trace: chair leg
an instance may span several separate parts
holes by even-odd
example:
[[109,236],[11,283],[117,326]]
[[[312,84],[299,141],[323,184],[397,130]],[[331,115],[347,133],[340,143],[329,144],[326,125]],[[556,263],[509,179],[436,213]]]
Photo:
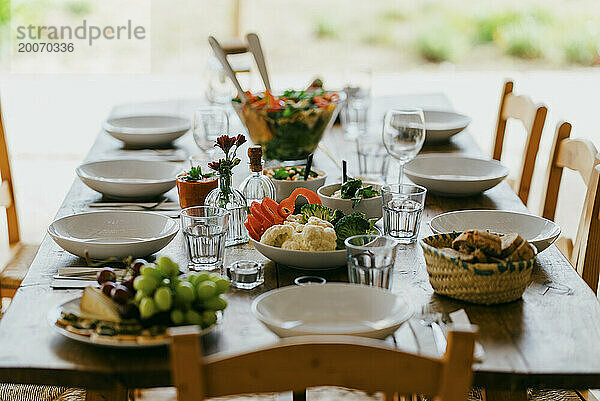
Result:
[[292,396],[293,401],[306,401],[306,390],[302,391],[296,392],[293,392],[293,398]]

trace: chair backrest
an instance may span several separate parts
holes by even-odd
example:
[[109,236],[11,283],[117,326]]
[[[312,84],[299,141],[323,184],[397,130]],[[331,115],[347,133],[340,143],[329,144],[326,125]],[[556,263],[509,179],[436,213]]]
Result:
[[389,394],[404,394],[417,393],[435,396],[436,401],[466,401],[472,382],[472,364],[476,328],[471,326],[449,331],[446,353],[440,360],[399,351],[380,341],[355,337],[321,336],[299,337],[283,340],[276,344],[247,353],[230,356],[213,355],[202,357],[197,326],[185,326],[170,329],[172,377],[180,401],[195,401],[210,397],[241,394],[290,391],[302,392],[308,387],[332,385],[362,390],[371,393],[382,391]]
[[536,105],[529,97],[522,95],[515,95],[513,92],[513,81],[507,81],[504,86],[499,109],[496,134],[493,153],[493,159],[500,160],[502,153],[507,121],[510,119],[516,119],[522,122],[527,132],[527,140],[524,157],[523,158],[520,178],[516,189],[519,197],[525,205],[527,203],[536,159],[547,112],[547,108],[543,105]]
[[[574,244],[569,238],[559,242],[561,250],[569,260],[573,266],[578,267],[578,271],[583,275],[585,269],[579,260],[582,247],[584,247],[588,239],[589,228],[592,217],[591,210],[595,202],[600,202],[600,199],[596,199],[595,176],[595,166],[599,164],[597,149],[591,141],[582,138],[576,139],[570,139],[572,125],[567,122],[562,122],[557,125],[548,170],[547,183],[542,212],[542,216],[551,220],[555,218],[557,204],[563,170],[567,168],[579,173],[587,187],[586,196],[581,214]],[[586,281],[596,292],[598,279],[596,275],[595,284]]]
[[13,245],[19,243],[20,239],[19,225],[14,194],[12,176],[8,151],[6,141],[3,116],[1,106],[0,108],[0,171],[2,182],[0,186],[0,206],[5,207],[7,218],[9,245]]
[[586,203],[584,207],[583,222],[580,226],[578,233],[578,244],[576,244],[574,251],[576,254],[576,267],[578,272],[594,292],[597,293],[600,274],[600,172],[600,156],[597,156],[595,168],[593,169],[586,198]]

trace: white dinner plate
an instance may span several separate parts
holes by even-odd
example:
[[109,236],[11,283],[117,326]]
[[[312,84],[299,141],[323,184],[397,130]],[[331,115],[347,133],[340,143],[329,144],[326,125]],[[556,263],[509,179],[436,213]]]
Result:
[[251,243],[262,255],[279,264],[306,269],[315,269],[319,270],[335,268],[346,265],[346,250],[322,251],[308,251],[284,249],[264,244],[251,238],[250,239]]
[[92,189],[99,192],[108,197],[120,199],[143,199],[156,197],[172,189],[176,184],[176,175],[181,172],[181,165],[176,163],[157,161],[135,160],[108,160],[86,163],[81,165],[76,169],[76,173],[85,184]]
[[253,314],[273,332],[280,337],[286,337],[306,335],[350,335],[380,339],[392,334],[413,315],[412,308],[405,299],[387,290],[375,287],[344,283],[328,283],[321,285],[289,286],[269,291],[256,298],[252,305]]
[[556,223],[544,218],[530,214],[509,211],[493,210],[465,210],[445,213],[436,216],[428,222],[432,231],[436,234],[456,232],[460,232],[471,229],[484,230],[499,234],[506,234],[516,232],[523,238],[535,246],[539,253],[552,244],[560,234],[560,228]]
[[431,110],[424,110],[424,115],[426,130],[426,143],[436,143],[448,141],[452,136],[464,130],[468,126],[471,121],[470,117],[457,113],[447,111]]
[[177,116],[165,115],[135,115],[110,118],[104,122],[103,127],[105,131],[115,138],[121,140],[127,145],[138,147],[151,147],[169,144],[186,133],[192,127],[189,119]]
[[166,246],[176,235],[179,229],[179,225],[174,219],[157,213],[133,211],[99,211],[75,214],[57,219],[48,227],[48,233],[61,248],[77,256],[85,257],[86,250],[92,259],[106,259],[112,257],[122,258],[130,256],[135,257],[144,257],[157,252]]
[[414,183],[426,187],[430,192],[447,196],[468,196],[478,194],[499,184],[509,173],[509,169],[496,160],[451,154],[432,154],[419,156],[405,165],[404,172]]
[[[61,312],[71,313],[83,317],[79,307],[81,298],[79,297],[66,302],[55,308],[50,310],[48,317],[49,324],[60,334],[68,338],[79,342],[98,346],[116,348],[145,348],[169,345],[169,338],[164,335],[154,339],[150,338],[145,338],[142,340],[124,340],[106,336],[89,336],[72,332],[56,324],[57,320],[61,317]],[[200,335],[204,335],[213,331],[222,321],[222,314],[217,312],[217,323],[200,331]]]

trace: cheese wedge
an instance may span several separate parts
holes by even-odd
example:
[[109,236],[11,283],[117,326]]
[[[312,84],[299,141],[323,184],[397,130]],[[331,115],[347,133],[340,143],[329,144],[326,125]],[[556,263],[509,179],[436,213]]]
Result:
[[80,309],[82,313],[81,317],[113,322],[121,322],[118,305],[105,295],[104,295],[100,289],[91,287],[87,287],[84,291],[83,295],[80,301]]

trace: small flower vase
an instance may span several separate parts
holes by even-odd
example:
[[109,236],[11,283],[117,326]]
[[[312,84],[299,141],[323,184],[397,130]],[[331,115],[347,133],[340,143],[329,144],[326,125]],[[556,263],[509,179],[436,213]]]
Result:
[[218,207],[226,209],[230,212],[230,216],[228,224],[228,231],[226,241],[226,246],[236,245],[248,242],[248,234],[243,222],[247,216],[247,202],[243,194],[232,186],[232,175],[230,171],[225,173],[219,173],[219,184],[218,188],[212,190],[207,196],[204,203],[208,206]]

